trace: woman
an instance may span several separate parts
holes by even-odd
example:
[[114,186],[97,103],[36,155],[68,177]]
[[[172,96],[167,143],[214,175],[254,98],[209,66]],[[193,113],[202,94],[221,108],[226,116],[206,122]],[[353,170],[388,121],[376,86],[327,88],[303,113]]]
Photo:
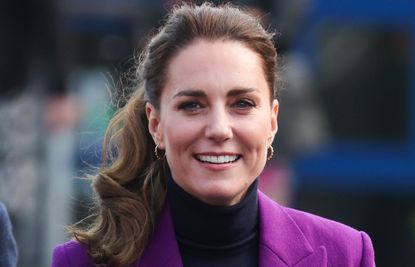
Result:
[[149,43],[138,67],[139,82],[136,90],[126,105],[114,118],[109,126],[104,144],[104,165],[92,182],[97,195],[97,218],[87,230],[73,228],[75,240],[59,246],[54,251],[53,266],[94,266],[93,262],[110,266],[136,266],[145,267],[170,266],[374,266],[373,251],[370,239],[366,234],[338,223],[309,214],[279,206],[257,190],[257,178],[274,151],[271,145],[277,130],[278,103],[277,99],[276,54],[271,35],[261,27],[257,19],[229,5],[218,7],[207,4],[196,6],[184,4],[172,11],[165,24]]

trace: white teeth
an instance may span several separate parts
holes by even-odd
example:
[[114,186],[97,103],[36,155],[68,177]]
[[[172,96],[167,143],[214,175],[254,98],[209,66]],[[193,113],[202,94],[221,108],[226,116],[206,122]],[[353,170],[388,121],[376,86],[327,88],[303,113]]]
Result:
[[224,155],[218,156],[202,155],[198,155],[197,158],[201,161],[205,162],[212,163],[220,164],[227,163],[235,161],[238,157],[237,155]]

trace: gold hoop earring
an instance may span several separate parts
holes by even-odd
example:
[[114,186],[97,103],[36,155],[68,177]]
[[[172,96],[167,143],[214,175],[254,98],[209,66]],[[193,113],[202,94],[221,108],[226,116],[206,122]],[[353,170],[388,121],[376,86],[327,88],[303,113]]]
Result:
[[160,160],[164,158],[165,157],[165,153],[161,158],[158,153],[159,148],[158,147],[158,143],[155,147],[154,152],[155,155],[158,160]]
[[[272,146],[273,145],[269,146],[268,148],[270,151],[269,155],[267,156],[267,160],[273,159],[272,158],[274,154],[274,150]],[[268,152],[267,153],[268,155]]]

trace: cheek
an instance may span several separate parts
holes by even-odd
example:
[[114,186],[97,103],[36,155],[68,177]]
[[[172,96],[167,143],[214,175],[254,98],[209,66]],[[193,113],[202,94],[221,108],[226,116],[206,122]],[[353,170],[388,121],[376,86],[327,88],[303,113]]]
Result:
[[163,137],[165,141],[166,147],[166,153],[171,154],[178,154],[187,149],[193,144],[198,135],[199,127],[194,123],[187,121],[186,122],[172,118],[165,124],[164,129],[164,135]]
[[271,126],[268,120],[261,119],[259,120],[254,120],[250,122],[241,123],[241,124],[238,128],[239,135],[241,138],[243,143],[248,147],[253,150],[255,150],[259,152],[267,149],[267,145],[269,136],[271,131]]

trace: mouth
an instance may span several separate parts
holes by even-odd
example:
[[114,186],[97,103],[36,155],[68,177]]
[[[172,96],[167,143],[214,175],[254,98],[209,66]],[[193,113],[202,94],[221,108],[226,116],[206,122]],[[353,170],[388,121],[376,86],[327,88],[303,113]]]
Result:
[[226,164],[233,163],[240,159],[242,157],[239,155],[195,155],[195,158],[199,161],[203,163],[216,164]]

